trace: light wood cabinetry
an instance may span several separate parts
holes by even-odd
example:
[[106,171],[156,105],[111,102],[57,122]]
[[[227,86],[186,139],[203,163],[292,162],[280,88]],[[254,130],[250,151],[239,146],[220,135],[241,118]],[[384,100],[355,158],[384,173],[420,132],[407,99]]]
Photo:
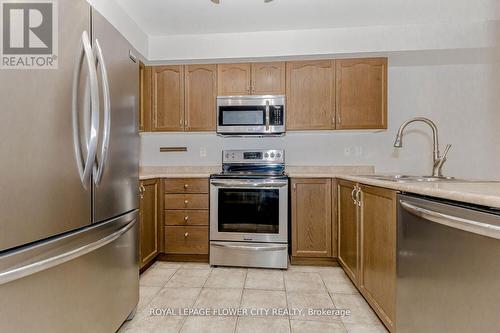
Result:
[[394,328],[395,312],[396,266],[396,191],[382,188],[360,185],[361,215],[361,277],[361,291],[373,308],[389,328]]
[[287,99],[286,124],[287,130],[320,130],[335,129],[335,61],[331,60],[321,60],[319,61],[295,61],[286,63],[286,91]]
[[251,95],[251,65],[248,63],[241,63],[239,64],[218,64],[218,95]]
[[159,66],[153,68],[153,98],[152,121],[152,131],[182,131],[184,128],[184,66],[180,65],[173,65],[171,66]]
[[338,188],[338,259],[346,272],[355,283],[360,280],[358,276],[359,266],[359,218],[358,220],[359,210],[355,197],[357,188],[357,184],[349,181],[339,180],[337,188]]
[[339,229],[338,233],[339,261],[346,272],[374,310],[390,331],[394,333],[395,313],[396,267],[396,191],[339,180],[338,185],[338,217]]
[[140,223],[139,232],[140,238],[140,268],[142,268],[155,258],[159,251],[159,243],[160,227],[158,214],[159,210],[159,182],[156,178],[151,180],[145,180],[140,182]]
[[140,89],[139,94],[139,108],[138,123],[139,131],[151,131],[151,118],[152,96],[152,68],[141,63],[140,62],[139,71],[139,85]]
[[267,62],[265,63],[224,64],[218,65],[218,88],[219,95],[276,95],[285,93],[285,62]]
[[291,196],[292,232],[292,237],[291,241],[293,257],[322,258],[331,258],[337,253],[333,249],[332,239],[336,239],[336,235],[333,235],[334,229],[332,229],[332,179],[315,178],[309,179],[294,178],[291,180],[292,190]]
[[362,58],[351,59],[250,63],[195,65],[180,65],[149,67],[140,64],[141,94],[139,121],[140,131],[216,131],[216,95],[270,95],[287,94],[286,119],[287,130],[380,129],[387,129],[387,58]]
[[336,61],[336,97],[337,129],[387,129],[387,58],[370,58],[368,59],[344,59]]
[[189,131],[215,131],[216,127],[216,107],[217,85],[217,65],[187,65],[185,68],[185,103],[184,130]]
[[208,255],[208,226],[209,216],[208,179],[204,178],[175,178],[175,179],[164,179],[164,235],[165,243],[164,250],[167,255]]
[[285,62],[269,62],[265,63],[251,63],[251,93],[255,95],[281,95],[285,94]]

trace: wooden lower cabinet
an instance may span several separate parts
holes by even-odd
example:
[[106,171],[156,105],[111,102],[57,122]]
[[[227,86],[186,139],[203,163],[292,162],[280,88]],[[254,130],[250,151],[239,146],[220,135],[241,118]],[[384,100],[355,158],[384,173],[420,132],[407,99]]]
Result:
[[346,272],[355,283],[358,282],[359,258],[359,231],[358,210],[358,206],[354,199],[357,186],[357,184],[349,181],[339,180],[337,188],[338,196],[338,259]]
[[339,228],[338,233],[339,261],[347,274],[386,326],[391,332],[395,331],[396,256],[396,191],[342,180],[338,180],[338,222]]
[[208,237],[209,213],[208,178],[172,178],[164,180],[164,251],[166,255],[208,255],[209,242]]
[[390,329],[394,332],[395,310],[396,270],[396,223],[397,218],[396,207],[396,191],[382,188],[360,185],[361,213],[361,263],[360,288],[362,293],[379,316]]
[[292,259],[297,258],[332,258],[336,256],[336,249],[332,240],[336,240],[336,229],[331,222],[334,218],[332,200],[332,180],[329,178],[313,178],[309,179],[297,178],[291,180],[292,189],[291,196],[291,205],[292,237],[291,241],[292,249]]
[[165,252],[169,254],[207,254],[209,241],[208,238],[208,226],[165,226]]
[[160,228],[158,215],[159,209],[159,182],[156,178],[151,180],[145,180],[140,182],[140,226],[139,230],[140,256],[140,268],[142,268],[155,258],[159,251],[159,228]]

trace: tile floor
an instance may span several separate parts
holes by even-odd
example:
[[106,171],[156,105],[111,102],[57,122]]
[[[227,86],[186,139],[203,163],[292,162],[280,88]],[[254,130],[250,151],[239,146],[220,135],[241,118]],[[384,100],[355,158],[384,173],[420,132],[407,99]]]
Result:
[[[137,313],[133,320],[125,323],[118,332],[123,333],[178,332],[251,333],[294,333],[298,332],[317,333],[324,332],[369,333],[387,332],[379,320],[363,298],[357,291],[340,267],[291,266],[287,271],[262,269],[212,268],[207,264],[191,263],[157,262],[140,277],[140,299]],[[183,309],[245,309],[249,311],[261,309],[304,309],[302,313],[277,313],[273,315],[258,314],[257,316],[243,313],[229,315],[193,316],[178,312]],[[336,309],[351,309],[351,316],[332,316],[307,313],[308,309]],[[150,310],[161,311],[156,315],[151,315]],[[173,312],[162,314],[161,310]]]

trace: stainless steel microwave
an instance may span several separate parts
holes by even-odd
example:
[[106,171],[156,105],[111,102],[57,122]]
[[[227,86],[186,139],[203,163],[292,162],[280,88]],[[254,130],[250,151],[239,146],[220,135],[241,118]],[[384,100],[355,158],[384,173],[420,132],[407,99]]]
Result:
[[265,136],[279,136],[285,134],[285,96],[281,95],[255,95],[253,96],[221,96],[217,97],[217,133],[220,135],[225,135],[248,136],[252,135]]

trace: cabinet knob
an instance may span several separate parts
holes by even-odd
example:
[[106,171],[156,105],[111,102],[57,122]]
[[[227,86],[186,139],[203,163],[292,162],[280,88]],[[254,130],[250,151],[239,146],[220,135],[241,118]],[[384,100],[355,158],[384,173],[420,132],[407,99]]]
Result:
[[184,200],[184,204],[187,205],[188,205],[189,201],[188,200]]
[[184,189],[186,189],[190,186],[188,184],[184,184]]
[[184,235],[185,239],[186,238],[190,235],[189,234],[187,231]]
[[187,217],[186,215],[184,218],[184,222],[185,220],[187,222],[189,219],[188,215]]

